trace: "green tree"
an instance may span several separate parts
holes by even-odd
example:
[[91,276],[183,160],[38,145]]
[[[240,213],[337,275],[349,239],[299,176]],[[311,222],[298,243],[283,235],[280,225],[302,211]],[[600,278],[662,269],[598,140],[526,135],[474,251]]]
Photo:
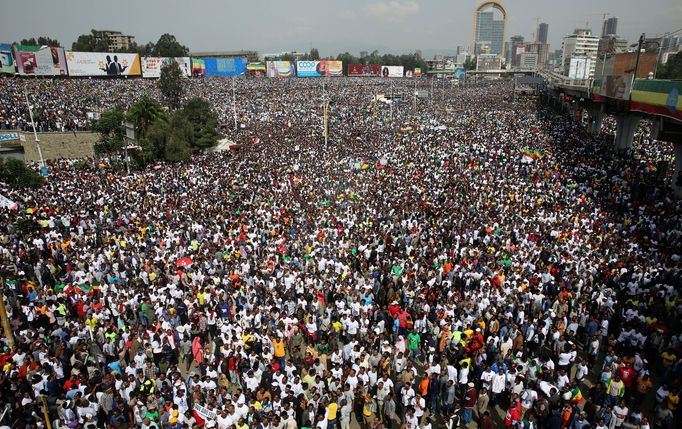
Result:
[[467,70],[475,70],[476,68],[476,57],[472,56],[466,59],[463,65],[464,69]]
[[172,109],[176,109],[179,107],[181,98],[183,93],[182,71],[175,59],[163,64],[161,68],[161,74],[158,83],[159,90],[165,98],[168,104]]
[[125,131],[124,124],[125,114],[120,106],[104,111],[94,125],[93,130],[100,134],[100,138],[94,147],[96,154],[109,156],[121,150],[124,146],[124,137]]
[[311,48],[309,55],[311,61],[312,60],[318,60],[320,59],[320,55],[318,49],[316,48]]
[[166,57],[183,57],[188,55],[189,49],[185,46],[181,44],[176,40],[175,36],[167,33],[161,35],[155,46],[154,52],[155,56]]
[[84,52],[110,52],[108,38],[104,36],[103,32],[92,29],[90,34],[83,34],[78,36],[77,41],[72,44],[72,50]]
[[137,45],[137,53],[141,56],[153,56],[156,48],[154,43],[152,42],[148,42],[147,44],[141,45]]
[[181,112],[175,112],[172,116],[167,132],[166,144],[164,150],[164,156],[165,160],[173,162],[188,160],[191,156],[192,150],[189,143],[192,135],[192,127]]
[[665,65],[661,66],[657,72],[656,77],[658,79],[682,79],[682,53],[678,53],[668,57],[668,60]]
[[191,98],[182,109],[182,113],[192,126],[192,134],[189,141],[190,147],[194,149],[203,149],[212,147],[216,145],[219,137],[217,130],[218,123],[217,116],[210,108],[209,104],[205,99],[199,98]]
[[19,42],[20,45],[37,46],[61,47],[61,45],[58,40],[43,36],[37,38],[23,39]]
[[156,101],[146,96],[145,96],[137,102],[128,110],[127,119],[135,124],[136,136],[139,138],[144,137],[148,130],[151,124],[157,121],[167,121],[167,118],[162,106]]
[[42,185],[44,179],[35,171],[26,167],[24,163],[20,160],[14,159],[10,159],[6,160],[0,159],[0,179],[11,186],[19,188],[36,188]]

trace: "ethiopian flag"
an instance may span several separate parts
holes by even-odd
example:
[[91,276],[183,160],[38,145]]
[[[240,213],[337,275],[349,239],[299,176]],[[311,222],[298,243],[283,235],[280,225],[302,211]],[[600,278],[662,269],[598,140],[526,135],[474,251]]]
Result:
[[583,402],[583,397],[580,389],[577,385],[572,391],[572,395],[571,402],[575,404],[579,404]]

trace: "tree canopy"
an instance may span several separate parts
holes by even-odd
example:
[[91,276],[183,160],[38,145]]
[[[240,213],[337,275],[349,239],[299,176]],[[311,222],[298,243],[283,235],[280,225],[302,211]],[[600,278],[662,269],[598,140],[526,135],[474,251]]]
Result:
[[19,43],[20,45],[37,46],[61,47],[60,41],[45,36],[41,36],[37,38],[32,37],[27,39],[22,39]]
[[38,187],[43,183],[43,178],[35,171],[25,166],[23,161],[15,159],[0,159],[0,179],[11,186],[20,188],[31,187],[33,188]]
[[180,105],[180,101],[183,93],[182,71],[176,61],[172,60],[162,65],[160,78],[158,84],[159,89],[171,109],[175,109]]
[[656,75],[656,78],[661,79],[682,79],[682,53],[677,53],[677,54],[669,56],[667,63],[659,68]]
[[192,98],[180,109],[167,113],[160,104],[152,99],[145,97],[136,103],[125,114],[119,107],[104,112],[94,126],[95,131],[101,133],[100,141],[96,146],[96,151],[99,155],[120,153],[124,145],[124,130],[123,121],[127,119],[135,124],[136,136],[141,152],[132,151],[130,155],[139,164],[160,160],[175,162],[188,160],[193,152],[215,146],[219,137],[217,115],[211,110],[208,102],[200,98]]

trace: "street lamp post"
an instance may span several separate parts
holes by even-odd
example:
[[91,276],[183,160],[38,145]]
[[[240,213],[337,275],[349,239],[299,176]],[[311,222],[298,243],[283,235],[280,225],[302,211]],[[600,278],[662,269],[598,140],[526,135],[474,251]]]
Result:
[[29,102],[28,95],[27,91],[25,89],[25,98],[27,106],[28,106],[29,114],[34,135],[36,145],[39,156],[42,169],[46,168],[40,144],[40,141],[38,137],[33,116],[32,107]]
[[235,134],[238,130],[237,118],[236,103],[235,82],[235,78],[233,75],[232,82],[232,95],[233,101],[233,116],[234,120]]
[[630,91],[632,91],[632,90],[638,69],[642,47],[645,41],[645,35],[646,34],[642,33],[638,41],[637,48],[637,53],[635,66],[633,75],[631,80],[631,84]]

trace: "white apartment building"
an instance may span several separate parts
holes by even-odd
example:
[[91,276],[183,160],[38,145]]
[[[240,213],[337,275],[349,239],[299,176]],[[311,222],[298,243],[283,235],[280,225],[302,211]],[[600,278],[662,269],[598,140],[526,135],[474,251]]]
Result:
[[590,68],[588,79],[593,79],[600,37],[593,35],[590,29],[576,29],[573,34],[564,37],[562,45],[562,74],[568,76],[570,71],[571,61],[572,57],[591,57]]

